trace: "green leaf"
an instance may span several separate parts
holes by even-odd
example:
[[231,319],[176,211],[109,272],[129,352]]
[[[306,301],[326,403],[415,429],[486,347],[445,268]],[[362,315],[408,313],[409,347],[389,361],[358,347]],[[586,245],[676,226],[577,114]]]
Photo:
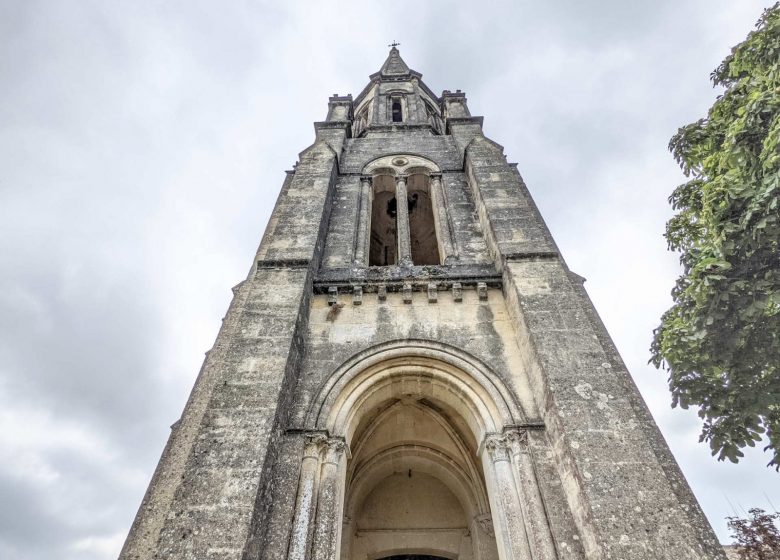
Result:
[[780,468],[780,250],[780,2],[765,11],[756,28],[743,43],[737,45],[710,77],[715,84],[725,88],[704,118],[680,128],[670,141],[669,149],[689,180],[676,188],[668,199],[676,214],[668,221],[665,235],[670,250],[679,251],[683,272],[672,290],[674,305],[663,316],[651,342],[652,364],[668,371],[673,406],[696,407],[704,422],[701,435],[719,460],[739,461],[742,448],[764,439],[772,456],[770,464]]

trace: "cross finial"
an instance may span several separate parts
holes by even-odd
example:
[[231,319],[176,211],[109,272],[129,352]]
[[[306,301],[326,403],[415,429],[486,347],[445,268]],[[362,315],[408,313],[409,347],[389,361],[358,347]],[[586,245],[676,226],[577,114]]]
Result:
[[389,47],[394,48],[401,45],[400,44],[394,40],[391,44],[388,45]]

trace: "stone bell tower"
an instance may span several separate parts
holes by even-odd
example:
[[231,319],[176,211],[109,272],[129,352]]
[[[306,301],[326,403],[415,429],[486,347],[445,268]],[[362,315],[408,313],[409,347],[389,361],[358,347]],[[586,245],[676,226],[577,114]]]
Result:
[[502,147],[482,134],[482,118],[470,115],[465,93],[446,91],[436,96],[394,48],[359,96],[331,96],[326,121],[315,123],[316,138],[287,176],[247,279],[238,285],[214,346],[208,353],[181,419],[177,421],[121,554],[121,559],[262,560],[369,560],[432,557],[454,560],[696,560],[725,558],[714,535],[577,277],[566,267],[514,164],[507,163]]

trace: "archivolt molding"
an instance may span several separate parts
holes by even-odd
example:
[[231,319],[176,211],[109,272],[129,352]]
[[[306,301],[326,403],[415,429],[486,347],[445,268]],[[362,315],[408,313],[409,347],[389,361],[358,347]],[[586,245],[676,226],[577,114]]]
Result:
[[428,174],[435,173],[441,173],[441,169],[436,163],[429,159],[418,155],[402,153],[397,153],[380,157],[373,160],[368,163],[363,167],[362,174],[369,175],[383,174],[397,176],[403,176],[418,173]]
[[524,423],[525,416],[513,395],[496,374],[476,358],[458,349],[438,342],[412,339],[386,343],[364,350],[348,360],[330,376],[311,404],[306,421],[307,430],[326,430],[333,437],[344,437],[349,444],[362,414],[371,406],[376,406],[404,394],[420,395],[446,404],[460,412],[479,443],[486,434],[501,432],[503,427]]

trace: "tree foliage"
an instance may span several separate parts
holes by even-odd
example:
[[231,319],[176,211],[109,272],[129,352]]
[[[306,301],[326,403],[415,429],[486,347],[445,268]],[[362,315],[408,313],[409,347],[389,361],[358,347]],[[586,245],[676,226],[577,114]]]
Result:
[[677,214],[668,222],[665,234],[670,250],[679,251],[683,272],[672,292],[674,304],[663,316],[651,346],[652,363],[668,371],[674,406],[697,406],[704,422],[700,440],[709,442],[713,455],[736,462],[743,456],[741,449],[767,438],[773,457],[769,464],[780,468],[780,202],[780,2],[765,11],[754,30],[731,53],[710,76],[715,86],[725,87],[705,118],[679,129],[668,146],[689,180],[675,189],[669,200]]
[[780,531],[776,523],[780,520],[780,513],[770,514],[759,508],[753,508],[749,510],[749,518],[728,517],[728,526],[731,531],[734,542],[741,560],[780,560]]

